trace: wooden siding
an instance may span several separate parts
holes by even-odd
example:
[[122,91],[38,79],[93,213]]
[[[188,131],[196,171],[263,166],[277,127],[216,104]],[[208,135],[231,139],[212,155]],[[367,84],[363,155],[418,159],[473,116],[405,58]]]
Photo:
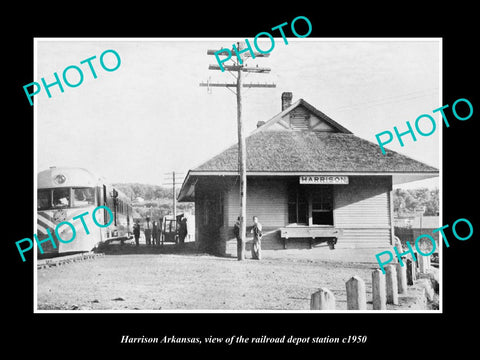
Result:
[[[257,215],[263,227],[262,250],[279,250],[283,248],[278,228],[285,225],[287,221],[287,204],[286,181],[279,179],[248,179],[247,188],[247,233],[252,223],[252,216]],[[237,255],[237,242],[233,234],[233,226],[239,214],[239,192],[237,183],[232,182],[225,197],[225,226],[223,230],[225,245],[225,254],[236,257]],[[247,234],[246,244],[247,257],[250,257],[252,235]]]
[[357,228],[353,229],[343,229],[343,235],[337,243],[336,248],[356,248],[389,247],[390,243],[390,239],[391,233],[389,228],[383,229],[376,229],[372,228],[368,229],[362,228]]
[[299,106],[287,114],[275,124],[266,129],[266,131],[279,130],[301,130],[305,131],[310,130],[317,131],[332,132],[336,131],[332,126],[326,123],[326,122],[319,118],[302,106]]
[[225,254],[225,244],[225,206],[224,191],[226,184],[223,178],[204,178],[198,181],[195,192],[195,239],[198,249],[212,253],[219,254]]
[[[264,227],[277,227],[284,226],[287,221],[287,201],[286,184],[283,180],[269,179],[249,179],[247,185],[247,226],[252,225],[252,218],[254,215],[258,216],[259,220]],[[233,225],[239,214],[239,192],[237,184],[232,184],[229,188],[226,204],[227,222],[230,227]]]
[[336,186],[334,192],[334,222],[335,226],[344,229],[344,234],[338,243],[339,247],[377,247],[389,246],[391,239],[391,218],[390,199],[391,179],[388,177],[370,177],[366,178],[358,177],[350,177],[350,183],[346,186]]
[[[391,242],[391,218],[390,199],[391,177],[361,177],[349,176],[349,185],[334,185],[334,226],[343,230],[343,234],[338,241],[336,248],[358,248],[389,247]],[[208,186],[204,183],[196,189],[196,222],[199,245],[236,257],[236,240],[233,234],[233,225],[239,213],[239,202],[238,183],[232,177],[215,183]],[[261,247],[265,250],[283,250],[283,241],[280,237],[279,228],[288,225],[287,196],[287,178],[249,178],[247,186],[247,229],[252,225],[252,216],[257,215],[264,228],[264,236]],[[223,199],[223,221],[219,218],[213,225],[207,226],[203,223],[204,219],[205,198]],[[288,243],[288,249],[309,249],[308,240],[297,239]],[[247,239],[247,252],[249,249],[249,239]]]

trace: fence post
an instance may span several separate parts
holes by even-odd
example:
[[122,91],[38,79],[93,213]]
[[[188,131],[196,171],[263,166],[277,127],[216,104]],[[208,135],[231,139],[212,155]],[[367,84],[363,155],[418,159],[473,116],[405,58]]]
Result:
[[332,292],[325,288],[320,288],[319,290],[311,295],[311,301],[310,310],[335,310],[335,298]]
[[385,276],[380,269],[377,269],[372,272],[372,294],[373,310],[386,310],[386,281]]
[[414,262],[415,274],[416,277],[418,277],[419,271],[419,257],[421,257],[421,255],[420,255],[416,252],[414,252],[415,256],[415,260],[416,259],[418,260]]
[[420,273],[427,273],[430,267],[430,256],[419,256],[418,261],[419,263]]
[[347,299],[347,310],[366,310],[366,294],[365,283],[361,278],[357,276],[353,276],[353,277],[349,279],[346,283]]
[[416,280],[416,264],[410,259],[408,259],[406,260],[407,264],[406,263],[407,271],[407,285],[413,285],[415,280]]
[[387,303],[390,304],[398,305],[398,289],[396,271],[394,266],[392,265],[387,265],[386,267],[385,265],[386,275],[386,285],[387,299]]
[[400,265],[402,264],[398,263],[396,265],[397,278],[398,292],[400,294],[405,294],[407,291],[407,282],[406,271],[406,267]]

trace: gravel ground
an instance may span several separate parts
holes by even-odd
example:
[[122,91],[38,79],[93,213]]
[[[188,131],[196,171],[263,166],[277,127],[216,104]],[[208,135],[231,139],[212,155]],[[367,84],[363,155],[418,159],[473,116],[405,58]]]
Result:
[[298,256],[299,252],[277,252],[269,257],[267,253],[261,261],[247,259],[241,263],[233,258],[225,258],[189,252],[174,254],[144,247],[136,248],[127,244],[122,248],[117,245],[111,245],[103,257],[37,270],[37,302],[39,310],[173,310],[207,310],[211,309],[246,310],[309,310],[311,294],[321,287],[329,288],[336,297],[337,309],[346,310],[346,299],[345,282],[355,274],[365,280],[367,295],[367,308],[371,310],[371,271],[377,267],[373,262],[348,262],[319,257],[308,259]]

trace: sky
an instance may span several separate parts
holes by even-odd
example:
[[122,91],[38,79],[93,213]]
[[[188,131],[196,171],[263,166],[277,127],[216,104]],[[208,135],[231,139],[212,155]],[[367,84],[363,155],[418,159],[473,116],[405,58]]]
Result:
[[[37,38],[36,43],[36,57],[35,82],[44,77],[47,84],[54,81],[54,71],[61,77],[66,66],[75,65],[83,69],[84,81],[76,88],[65,86],[63,94],[56,85],[50,88],[52,97],[48,98],[44,89],[35,97],[36,156],[37,172],[52,166],[84,167],[114,183],[133,182],[161,185],[171,181],[167,173],[174,171],[184,174],[235,143],[237,138],[236,96],[227,88],[207,88],[198,86],[200,82],[235,82],[232,74],[208,69],[208,65],[216,63],[214,56],[207,55],[207,49],[231,48],[232,43],[242,39],[225,38],[205,39],[67,39],[53,39]],[[252,88],[244,92],[243,110],[246,135],[254,130],[259,120],[266,121],[281,111],[281,94],[286,91],[293,92],[293,101],[302,98],[361,138],[376,143],[375,134],[388,130],[393,132],[393,126],[406,130],[406,120],[413,125],[420,114],[429,114],[437,120],[437,130],[429,137],[417,136],[417,142],[404,136],[404,148],[396,141],[385,147],[433,166],[440,168],[442,122],[439,115],[431,112],[441,106],[441,44],[439,39],[378,39],[288,38],[288,46],[279,38],[275,38],[275,46],[268,58],[249,59],[248,64],[272,68],[269,74],[248,74],[243,81],[275,83],[277,88]],[[110,72],[103,70],[99,62],[100,54],[109,49],[115,50],[121,58],[121,64],[117,70]],[[431,188],[438,187],[438,178],[398,186],[405,188],[425,186]],[[79,62],[96,55],[92,63],[98,77],[94,79],[87,65]],[[113,54],[107,54],[104,59],[108,68],[115,65]],[[68,79],[73,83],[77,82],[75,71],[68,71]],[[269,49],[270,43],[260,42],[262,48]]]

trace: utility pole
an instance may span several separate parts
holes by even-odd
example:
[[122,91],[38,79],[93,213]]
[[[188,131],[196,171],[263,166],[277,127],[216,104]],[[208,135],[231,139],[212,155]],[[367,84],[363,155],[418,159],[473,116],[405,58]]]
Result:
[[[247,193],[246,162],[246,145],[244,133],[244,129],[242,115],[242,90],[244,87],[249,88],[275,88],[276,84],[265,84],[255,83],[243,84],[243,72],[258,73],[266,73],[270,72],[270,68],[250,67],[246,66],[244,58],[248,57],[269,57],[269,53],[266,54],[254,52],[252,56],[252,52],[241,52],[245,49],[245,45],[242,41],[236,44],[240,54],[240,60],[237,56],[237,61],[232,65],[223,65],[224,69],[230,72],[236,79],[236,83],[200,83],[200,86],[213,87],[225,87],[233,92],[230,88],[236,87],[237,109],[238,152],[238,166],[240,181],[240,234],[241,244],[240,251],[237,255],[237,260],[245,260],[246,228],[246,197]],[[220,66],[216,65],[209,65],[209,70],[221,70]],[[218,51],[214,50],[208,50],[207,55],[213,55]],[[234,71],[238,74],[235,76],[231,71]]]
[[176,218],[176,199],[175,182],[175,171],[172,172],[173,184],[173,216],[175,220]]
[[163,185],[172,185],[173,187],[172,191],[173,203],[173,216],[176,221],[176,185],[181,183],[177,183],[176,180],[176,175],[179,175],[179,173],[174,171],[171,173],[167,173],[164,175],[168,175],[172,174],[172,182],[170,183],[163,183]]

